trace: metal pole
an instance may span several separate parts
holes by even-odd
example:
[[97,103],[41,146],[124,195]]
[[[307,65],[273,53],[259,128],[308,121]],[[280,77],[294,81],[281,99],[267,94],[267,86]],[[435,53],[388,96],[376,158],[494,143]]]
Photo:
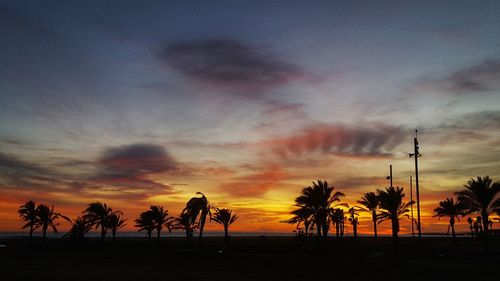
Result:
[[[413,204],[410,205],[411,209],[411,223],[412,235],[413,239],[415,237],[414,228],[414,223],[413,208]],[[412,188],[412,176],[410,176],[410,201],[413,201],[412,193],[413,195]]]
[[390,186],[392,189],[393,185],[393,180],[392,167],[392,163],[390,166]]
[[418,238],[420,242],[421,240],[421,228],[420,209],[420,205],[419,188],[419,184],[418,163],[418,159],[420,155],[419,153],[419,149],[417,137],[418,130],[415,130],[414,147],[415,168],[416,184],[417,207],[417,222]]

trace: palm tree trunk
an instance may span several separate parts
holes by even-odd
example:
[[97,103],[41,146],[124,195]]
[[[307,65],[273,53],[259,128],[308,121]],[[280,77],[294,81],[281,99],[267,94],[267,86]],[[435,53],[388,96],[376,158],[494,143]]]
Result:
[[225,237],[224,235],[225,238],[224,239],[226,247],[229,241],[228,230],[228,225],[224,225],[224,233]]
[[489,225],[488,227],[489,221],[489,217],[487,212],[483,211],[481,214],[483,227],[483,237],[486,241],[488,239]]
[[160,243],[161,230],[158,228],[157,229],[157,242]]
[[458,247],[457,238],[456,240],[456,235],[455,231],[454,224],[455,223],[453,218],[451,218],[450,221],[450,225],[452,233],[453,240],[455,248],[456,247]]
[[32,242],[32,238],[34,229],[33,228],[33,224],[30,225],[29,240],[29,246],[31,246]]
[[117,229],[116,231],[116,228],[113,228],[112,231],[112,240],[115,241],[116,233]]
[[103,242],[105,238],[105,228],[103,224],[101,224],[101,242]]
[[320,237],[321,235],[321,227],[319,223],[316,223],[317,232],[317,236]]
[[340,238],[340,226],[339,222],[335,222],[336,232],[336,239],[339,240]]
[[395,254],[397,254],[398,250],[398,241],[399,223],[399,219],[397,218],[393,218],[392,221],[392,235],[393,243]]
[[375,209],[372,213],[372,217],[374,228],[374,236],[376,241],[378,240],[377,231],[377,222]]
[[43,238],[42,237],[44,244],[46,241],[46,234],[48,226],[46,225],[44,225],[42,229],[42,234],[43,232],[42,236]]
[[201,243],[201,241],[203,234],[204,227],[206,218],[206,214],[202,214],[201,218],[200,219],[200,227],[199,240]]

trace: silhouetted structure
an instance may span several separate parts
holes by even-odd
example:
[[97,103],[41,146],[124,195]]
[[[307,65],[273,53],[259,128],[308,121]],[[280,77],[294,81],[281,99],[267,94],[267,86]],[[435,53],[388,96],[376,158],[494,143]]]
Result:
[[373,225],[374,235],[375,239],[379,238],[378,237],[377,232],[377,228],[378,220],[379,220],[377,212],[379,207],[379,199],[376,193],[372,192],[368,192],[363,195],[361,200],[357,201],[358,203],[363,205],[365,207],[360,207],[360,210],[371,213]]
[[228,234],[229,226],[235,222],[238,218],[239,217],[234,214],[232,214],[232,210],[227,209],[223,208],[224,209],[215,208],[215,212],[213,215],[211,219],[220,224],[223,225],[224,229],[224,239],[226,244],[226,246],[229,241],[229,236]]
[[500,210],[500,199],[498,196],[500,193],[500,182],[492,182],[492,179],[487,176],[483,177],[484,178],[479,177],[469,180],[465,186],[465,190],[456,193],[459,201],[463,202],[465,205],[469,214],[474,213],[479,214],[478,221],[484,234],[482,236],[486,241],[488,238],[488,233],[489,215]]
[[17,211],[22,221],[26,222],[26,224],[22,226],[22,230],[29,227],[29,245],[31,245],[32,241],[33,232],[34,232],[37,221],[36,204],[34,201],[30,200],[21,205]]
[[457,245],[457,241],[455,231],[455,220],[459,220],[459,216],[463,216],[467,213],[467,209],[464,203],[456,200],[455,202],[453,198],[447,198],[439,203],[439,207],[435,208],[434,211],[436,214],[434,217],[440,218],[445,216],[449,217],[449,227],[451,227],[452,235],[455,247]]
[[195,193],[202,196],[200,197],[194,197],[189,200],[186,205],[182,212],[183,214],[187,214],[190,220],[190,224],[194,224],[199,216],[199,220],[198,223],[200,231],[199,236],[199,241],[202,238],[207,215],[211,217],[210,206],[207,199],[203,193],[199,192]]

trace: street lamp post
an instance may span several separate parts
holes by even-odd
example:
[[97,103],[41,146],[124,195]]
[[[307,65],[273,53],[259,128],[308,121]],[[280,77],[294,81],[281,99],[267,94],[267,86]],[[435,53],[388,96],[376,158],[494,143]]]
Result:
[[418,130],[415,130],[414,147],[414,153],[409,153],[409,157],[414,157],[415,163],[415,179],[416,185],[417,215],[417,227],[419,243],[421,240],[421,230],[420,209],[420,205],[419,188],[419,184],[418,163],[418,158],[422,156],[419,152],[419,144],[417,138]]

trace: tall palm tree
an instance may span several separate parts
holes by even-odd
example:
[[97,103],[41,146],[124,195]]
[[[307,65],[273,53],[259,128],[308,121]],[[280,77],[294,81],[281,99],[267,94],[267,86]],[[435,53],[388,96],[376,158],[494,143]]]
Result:
[[399,222],[402,217],[409,217],[407,213],[410,211],[409,208],[414,202],[413,201],[407,202],[402,202],[405,195],[403,192],[403,188],[390,186],[383,190],[377,190],[377,194],[379,201],[381,211],[379,215],[380,222],[387,220],[390,220],[392,225],[392,235],[395,248],[397,248],[398,235],[400,227],[400,223]]
[[194,231],[198,228],[198,224],[192,221],[191,216],[187,213],[181,213],[178,217],[174,219],[174,222],[172,226],[172,229],[177,230],[184,230],[186,234],[186,240],[190,240],[190,239],[193,235]]
[[224,229],[225,239],[224,238],[226,245],[229,241],[228,230],[230,225],[234,223],[238,218],[239,217],[234,214],[232,214],[232,210],[223,208],[224,209],[215,208],[215,212],[212,217],[211,219],[220,224],[223,225]]
[[126,224],[127,219],[126,218],[122,218],[120,213],[116,212],[114,212],[109,215],[107,223],[107,227],[111,229],[113,242],[115,239],[117,230],[125,226]]
[[136,222],[135,227],[139,228],[138,232],[140,232],[145,231],[148,238],[148,242],[150,241],[152,233],[155,228],[154,216],[152,210],[147,210],[149,211],[142,212],[139,217],[134,221]]
[[362,196],[361,200],[357,201],[358,203],[363,205],[365,207],[360,207],[359,210],[371,213],[373,225],[374,235],[375,239],[378,239],[377,230],[378,216],[377,212],[379,207],[379,199],[376,193],[374,192],[367,192]]
[[104,203],[99,202],[95,202],[88,205],[89,206],[85,209],[83,218],[89,221],[96,229],[101,228],[101,241],[104,241],[106,234],[107,227],[110,214],[113,213],[112,209]]
[[348,212],[349,214],[349,220],[351,223],[353,227],[353,238],[356,239],[357,239],[357,227],[359,223],[358,220],[358,214],[355,208],[356,207],[351,207]]
[[203,193],[197,191],[196,195],[201,195],[201,197],[194,197],[190,199],[187,203],[185,208],[183,209],[182,214],[187,214],[190,220],[190,224],[195,224],[199,215],[199,220],[197,224],[200,230],[199,236],[200,242],[202,237],[207,215],[211,217],[210,206],[206,197]]
[[36,204],[34,201],[30,200],[21,205],[17,211],[22,221],[26,222],[26,224],[22,226],[22,230],[28,227],[30,228],[29,233],[29,245],[31,245],[32,241],[33,232],[34,232],[37,221]]
[[154,225],[157,232],[157,240],[159,243],[160,239],[160,234],[163,227],[167,227],[168,231],[171,232],[171,226],[173,218],[173,217],[168,216],[168,210],[165,209],[161,206],[150,206],[150,211],[152,212],[153,220]]
[[469,213],[478,213],[481,217],[483,233],[484,233],[483,238],[488,239],[488,229],[489,215],[500,209],[500,182],[495,182],[493,183],[491,178],[486,176],[482,178],[480,177],[469,180],[465,186],[465,190],[456,193],[458,196],[458,200],[463,202],[467,207]]
[[450,228],[451,226],[452,235],[455,246],[457,246],[457,242],[456,237],[454,225],[455,225],[455,220],[459,220],[459,216],[463,216],[466,214],[467,210],[466,206],[460,201],[456,201],[452,198],[447,198],[439,203],[439,207],[435,208],[434,211],[437,214],[433,216],[440,218],[445,216],[450,218],[449,223]]
[[318,237],[322,236],[326,238],[327,236],[330,222],[329,217],[332,203],[340,201],[340,197],[344,196],[343,192],[338,192],[333,193],[334,187],[329,185],[326,181],[323,182],[319,180],[317,182],[313,182],[313,186],[303,188],[301,194],[295,200],[297,206],[311,208],[313,212],[313,216]]
[[313,218],[313,213],[314,213],[313,209],[304,206],[299,208],[292,211],[291,214],[294,216],[288,220],[284,221],[287,223],[293,224],[297,224],[297,230],[300,226],[300,224],[304,224],[304,234],[307,238],[308,237],[310,228],[311,228],[311,224],[314,223]]
[[79,217],[73,221],[72,226],[68,233],[65,236],[75,240],[81,240],[85,239],[85,235],[91,230],[93,226],[90,222],[85,219],[81,217]]
[[57,233],[57,226],[60,224],[55,221],[60,218],[61,218],[71,223],[71,219],[59,213],[54,212],[54,206],[50,207],[41,203],[36,209],[37,221],[35,228],[41,227],[43,240],[44,242],[46,239],[46,233],[49,226],[52,228],[55,233]]

